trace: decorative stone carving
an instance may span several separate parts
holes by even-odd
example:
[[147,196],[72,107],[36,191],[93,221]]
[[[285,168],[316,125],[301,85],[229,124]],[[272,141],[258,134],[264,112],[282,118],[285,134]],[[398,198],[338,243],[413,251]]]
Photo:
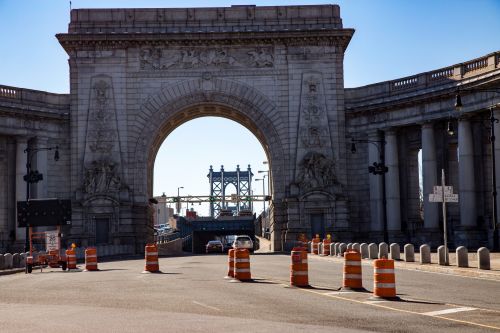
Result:
[[91,195],[96,194],[105,194],[111,192],[118,192],[121,187],[121,180],[117,172],[116,164],[108,160],[99,160],[97,161],[93,161],[89,166],[85,167],[84,192]]
[[323,189],[336,183],[334,161],[324,156],[323,154],[315,152],[310,152],[305,155],[299,165],[299,170],[297,178],[297,182],[300,188],[304,190]]
[[139,55],[140,69],[145,70],[189,69],[206,68],[243,68],[252,67],[261,68],[274,66],[274,60],[272,48],[235,49],[217,48],[201,48],[165,49],[158,47],[156,48],[144,48],[140,50]]
[[90,88],[89,109],[87,125],[85,154],[83,164],[83,172],[82,191],[90,195],[117,192],[123,187],[120,174],[121,156],[116,112],[115,107],[112,81],[110,77],[103,75],[92,77]]

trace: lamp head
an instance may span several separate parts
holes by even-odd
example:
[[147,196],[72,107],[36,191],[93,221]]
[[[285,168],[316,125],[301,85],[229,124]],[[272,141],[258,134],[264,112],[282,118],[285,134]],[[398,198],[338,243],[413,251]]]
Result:
[[447,126],[447,133],[451,136],[455,135],[454,134],[454,129],[453,125],[451,121],[448,121]]

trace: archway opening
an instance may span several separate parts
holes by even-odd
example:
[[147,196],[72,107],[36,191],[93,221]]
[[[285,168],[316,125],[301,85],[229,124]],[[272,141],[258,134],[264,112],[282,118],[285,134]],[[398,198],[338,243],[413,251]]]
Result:
[[[208,115],[187,120],[168,133],[161,144],[154,159],[153,176],[153,197],[159,199],[155,212],[166,212],[154,220],[156,225],[167,225],[167,234],[176,230],[180,232],[182,228],[177,225],[178,221],[200,221],[217,220],[221,208],[225,211],[231,211],[236,221],[245,209],[251,211],[251,217],[246,217],[247,221],[251,218],[254,225],[265,209],[269,209],[269,204],[258,197],[244,202],[248,197],[270,193],[268,182],[270,172],[269,167],[268,155],[261,140],[249,127],[226,117]],[[229,243],[231,231],[219,229],[208,233],[197,233],[191,246],[194,252],[201,252],[209,238],[221,240],[226,249]],[[208,197],[222,194],[222,189],[227,201],[222,203],[217,214],[213,216],[213,203],[206,199]],[[210,183],[211,167],[214,174],[224,174],[224,181],[218,185]],[[239,232],[235,229],[234,234],[245,233],[244,227]],[[237,200],[227,200],[227,197],[237,198]],[[202,242],[205,244],[194,244],[194,242]],[[218,186],[220,191],[213,191]],[[263,187],[262,179],[266,180]],[[162,197],[167,199],[162,202]]]

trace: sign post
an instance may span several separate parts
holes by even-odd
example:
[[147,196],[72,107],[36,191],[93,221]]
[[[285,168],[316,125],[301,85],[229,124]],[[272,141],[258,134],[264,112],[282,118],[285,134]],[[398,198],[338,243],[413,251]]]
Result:
[[445,251],[445,265],[449,265],[448,258],[447,235],[446,205],[447,202],[458,202],[458,194],[453,194],[453,186],[445,186],[445,174],[444,169],[442,169],[441,186],[434,186],[433,193],[429,194],[429,202],[442,202],[443,224],[444,241]]

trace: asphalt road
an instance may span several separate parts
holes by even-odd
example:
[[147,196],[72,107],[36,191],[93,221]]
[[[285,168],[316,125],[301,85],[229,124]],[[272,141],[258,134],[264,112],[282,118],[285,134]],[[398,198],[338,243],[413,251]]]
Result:
[[[309,278],[312,288],[305,289],[288,287],[290,258],[286,255],[252,255],[251,260],[253,282],[243,283],[224,278],[227,272],[227,257],[220,255],[202,255],[159,259],[162,274],[142,274],[145,260],[131,260],[100,263],[98,272],[64,272],[59,269],[36,270],[31,275],[19,274],[0,276],[0,332],[175,332],[387,332],[489,332],[500,331],[500,282],[482,279],[408,270],[396,270],[398,302],[373,299],[370,292],[339,292],[342,282],[342,261],[309,256]],[[363,281],[365,289],[372,290],[372,268],[368,265],[363,265]]]

